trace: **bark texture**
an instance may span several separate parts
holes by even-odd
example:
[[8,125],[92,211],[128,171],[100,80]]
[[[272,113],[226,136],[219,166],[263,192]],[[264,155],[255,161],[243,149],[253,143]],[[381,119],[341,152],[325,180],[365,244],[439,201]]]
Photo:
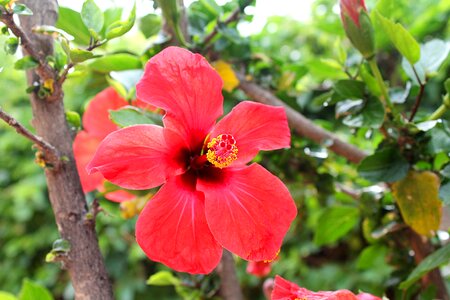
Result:
[[[59,258],[69,273],[75,292],[75,298],[79,300],[104,300],[113,299],[112,289],[98,244],[95,228],[95,220],[85,218],[88,210],[73,157],[71,135],[66,120],[62,97],[58,99],[41,99],[33,92],[31,99],[33,114],[33,119],[32,123],[36,130],[38,135],[57,149],[61,156],[65,158],[60,168],[54,169],[46,168],[45,173],[48,186],[50,200],[58,229],[62,238],[69,241],[71,247],[66,256]],[[24,16],[20,18],[22,29],[31,44],[30,46],[42,59],[53,53],[53,40],[49,37],[32,33],[32,28],[37,25],[54,25],[58,15],[58,5],[56,0],[27,0],[23,2],[34,12],[33,16]],[[32,85],[36,82],[42,84],[41,79],[34,70],[27,71],[28,84]]]

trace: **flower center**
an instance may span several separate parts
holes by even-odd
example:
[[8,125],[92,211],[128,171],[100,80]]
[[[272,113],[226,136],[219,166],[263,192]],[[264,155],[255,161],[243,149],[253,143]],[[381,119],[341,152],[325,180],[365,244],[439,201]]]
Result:
[[207,146],[208,150],[206,156],[208,161],[216,167],[223,168],[229,166],[232,162],[236,160],[237,158],[238,149],[236,145],[236,142],[233,136],[229,134],[221,134],[210,141]]

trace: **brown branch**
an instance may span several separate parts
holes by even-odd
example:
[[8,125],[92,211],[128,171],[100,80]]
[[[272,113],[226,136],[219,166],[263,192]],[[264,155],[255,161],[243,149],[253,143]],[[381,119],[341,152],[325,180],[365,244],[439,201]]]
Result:
[[424,93],[425,85],[421,83],[420,86],[419,92],[416,98],[415,103],[412,109],[411,114],[409,118],[409,122],[411,122],[414,118],[415,114],[416,114],[419,107],[421,103],[422,98]]
[[408,120],[409,120],[410,123],[413,119],[420,105],[423,95],[425,87],[425,83],[424,83],[421,81],[415,68],[414,65],[411,65],[413,71],[418,83],[419,83],[420,89],[418,94],[416,98],[414,106],[413,106],[411,114]]
[[[13,33],[17,37],[19,38],[22,49],[35,60],[40,64],[35,68],[35,72],[39,75],[39,80],[42,85],[45,82],[51,81],[53,85],[53,91],[51,95],[47,99],[48,101],[52,101],[60,99],[63,97],[63,93],[62,88],[57,82],[58,73],[47,63],[46,59],[47,55],[46,55],[45,51],[39,51],[33,41],[25,31],[19,26],[15,22],[13,17],[13,13],[6,11],[0,15],[0,21],[4,23]],[[22,18],[20,19],[25,20],[31,16],[20,17]],[[50,25],[46,23],[42,25]]]
[[[417,265],[424,260],[427,256],[431,254],[434,250],[428,239],[421,236],[415,232],[411,229],[407,229],[407,235],[411,245],[411,247],[414,252],[414,258]],[[436,295],[436,299],[446,300],[450,300],[450,298],[444,281],[440,271],[436,268],[428,273],[422,277],[421,282],[423,289],[425,289],[431,285],[433,285],[437,288]]]
[[316,125],[300,113],[288,106],[283,101],[279,99],[270,92],[253,83],[246,80],[243,75],[238,75],[240,82],[239,88],[247,94],[252,100],[266,104],[271,105],[284,107],[291,127],[300,135],[308,138],[316,142],[321,144],[327,141],[332,141],[331,146],[328,148],[337,154],[347,158],[350,162],[359,163],[367,154],[356,147],[343,141],[332,133]]
[[21,135],[30,140],[38,146],[44,154],[46,164],[51,165],[55,169],[59,168],[61,162],[59,153],[57,149],[52,145],[48,143],[42,138],[39,136],[35,135],[18,122],[17,120],[5,112],[0,108],[0,119],[4,120],[7,124],[15,129],[17,133]]
[[[75,291],[75,300],[113,300],[112,289],[98,244],[95,228],[91,222],[86,222],[89,212],[76,167],[73,155],[71,134],[66,121],[63,100],[62,86],[58,81],[58,72],[52,68],[55,91],[60,89],[60,93],[55,93],[46,98],[42,99],[34,92],[30,96],[33,114],[33,124],[38,135],[57,148],[58,152],[67,159],[59,170],[45,169],[49,196],[56,223],[61,237],[69,242],[71,247],[63,264],[68,272]],[[44,64],[40,67],[27,71],[28,82],[31,86],[35,82],[42,82],[45,78],[41,71],[50,65],[45,64],[45,58],[53,53],[53,39],[48,36],[35,34],[31,31],[35,26],[48,25],[54,25],[57,18],[58,6],[56,0],[24,0],[23,2],[34,12],[33,16],[20,16],[22,30],[16,32],[20,37],[25,55],[37,55]]]
[[244,298],[241,289],[239,281],[236,273],[234,260],[232,254],[228,251],[224,249],[221,261],[216,270],[216,271],[221,279],[220,295],[222,296],[224,300],[243,300]]

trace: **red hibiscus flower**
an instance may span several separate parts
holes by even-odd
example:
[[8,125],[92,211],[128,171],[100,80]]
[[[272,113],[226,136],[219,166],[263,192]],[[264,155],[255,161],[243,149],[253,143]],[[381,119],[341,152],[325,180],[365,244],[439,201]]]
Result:
[[246,272],[253,275],[258,277],[262,277],[266,276],[270,273],[272,265],[272,261],[259,261],[257,262],[253,261],[249,261],[247,265]]
[[136,240],[150,259],[161,262],[175,270],[191,273],[210,273],[220,260],[223,247],[245,259],[257,261],[274,259],[279,251],[283,238],[296,214],[296,207],[286,187],[279,179],[257,164],[245,165],[261,150],[270,150],[289,147],[290,134],[284,109],[246,101],[239,104],[216,124],[216,119],[221,116],[223,103],[221,78],[202,56],[177,47],[169,47],[154,57],[147,63],[143,77],[136,87],[138,98],[165,111],[164,126],[146,125],[131,126],[111,133],[104,139],[87,168],[90,173],[100,171],[106,179],[120,186],[130,189],[148,189],[163,185],[157,194],[147,203],[136,224]]
[[325,291],[313,292],[306,289],[298,286],[290,281],[286,280],[279,276],[276,276],[275,279],[274,286],[271,297],[272,300],[302,300],[306,299],[311,300],[375,300],[381,300],[381,298],[375,296],[367,293],[361,293],[356,295],[351,292],[347,290],[329,291]]
[[[119,96],[113,88],[109,87],[98,94],[91,100],[83,116],[82,121],[84,129],[76,135],[73,145],[73,149],[77,167],[83,190],[86,193],[95,190],[103,191],[103,184],[104,180],[103,176],[99,173],[89,175],[86,170],[87,164],[93,157],[102,140],[110,133],[119,129],[109,118],[109,110],[116,110],[129,104],[126,100]],[[108,193],[104,196],[109,200],[117,202],[121,202],[133,199],[135,196],[123,190]]]
[[364,0],[340,0],[341,19],[343,20],[344,26],[347,26],[347,22],[346,18],[347,16],[358,26],[360,26],[359,17],[361,9],[362,10],[366,12],[367,12],[367,10],[365,6]]

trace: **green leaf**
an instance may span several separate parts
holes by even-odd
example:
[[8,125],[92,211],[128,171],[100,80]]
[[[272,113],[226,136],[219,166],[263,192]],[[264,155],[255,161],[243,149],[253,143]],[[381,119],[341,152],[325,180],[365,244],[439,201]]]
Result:
[[11,55],[15,54],[18,48],[19,43],[18,38],[14,37],[11,37],[6,40],[4,45],[4,49],[7,54],[11,54]]
[[380,128],[383,123],[384,119],[384,115],[385,113],[383,104],[376,97],[372,97],[367,100],[361,110],[357,113],[353,113],[343,118],[343,123],[350,127],[361,127]]
[[440,198],[446,206],[450,206],[450,181],[445,182],[447,183],[442,184],[439,190],[439,196]]
[[125,127],[138,124],[158,124],[162,123],[160,115],[152,114],[152,117],[148,114],[137,108],[132,106],[126,106],[118,110],[113,110],[109,111],[109,115],[111,120],[117,125],[121,127]]
[[420,46],[411,34],[399,23],[395,23],[381,15],[378,11],[375,10],[374,13],[375,18],[388,36],[396,48],[411,64],[415,64],[420,58]]
[[447,121],[443,120],[437,123],[435,127],[428,131],[427,130],[427,135],[430,139],[428,146],[428,151],[432,154],[436,154],[442,152],[450,152],[450,127]]
[[103,27],[104,21],[104,17],[103,13],[93,0],[86,0],[83,5],[82,7],[81,14],[81,19],[88,29],[91,29],[97,33],[100,33]]
[[393,182],[401,179],[406,176],[410,166],[406,159],[402,157],[396,148],[392,147],[377,150],[374,154],[367,157],[360,163],[357,169],[360,176],[368,180],[375,182]]
[[152,36],[157,34],[160,30],[162,24],[161,17],[155,14],[148,14],[140,19],[139,22],[139,28],[146,38],[148,38]]
[[335,206],[326,208],[321,214],[318,219],[315,233],[314,238],[314,243],[320,246],[334,243],[335,242],[346,234],[352,229],[356,226],[359,220],[359,211],[357,208],[348,206]]
[[118,54],[114,54],[102,57],[95,60],[91,63],[89,65],[90,68],[96,71],[102,72],[106,73],[112,71],[119,71],[135,69],[142,69],[142,64],[141,60],[137,57],[130,54],[120,53]]
[[2,291],[0,291],[0,300],[17,300],[16,296],[12,294]]
[[93,58],[100,57],[96,55],[95,55],[90,51],[78,48],[73,48],[75,49],[70,49],[70,58],[72,62],[76,63],[80,63]]
[[404,179],[393,184],[392,188],[394,197],[399,207],[405,223],[412,227],[419,234],[429,236],[440,227],[441,215],[441,202],[438,197],[439,183],[439,178],[433,173],[429,171],[422,172],[410,171]]
[[134,70],[118,71],[119,72],[114,71],[110,73],[110,76],[115,80],[121,83],[126,89],[128,91],[132,90],[137,84],[143,75],[143,70],[139,69],[138,70]]
[[63,30],[74,37],[75,43],[85,45],[89,45],[90,41],[90,35],[88,30],[84,24],[79,13],[69,8],[59,7],[59,15],[58,20],[55,26]]
[[66,39],[67,41],[71,41],[74,40],[74,37],[63,30],[49,25],[42,25],[40,26],[36,26],[32,28],[33,32],[52,36],[54,38],[58,38],[58,37]]
[[14,14],[21,15],[33,15],[33,13],[26,5],[22,4],[15,3],[17,4],[14,5],[13,12]]
[[16,61],[14,65],[15,69],[21,70],[25,70],[37,67],[39,65],[37,61],[36,61],[30,56],[24,56],[24,57]]
[[446,42],[438,39],[434,39],[426,43],[420,45],[421,51],[420,60],[414,65],[415,73],[411,64],[407,60],[403,59],[402,62],[402,66],[405,72],[408,76],[415,84],[419,85],[419,80],[418,82],[417,77],[419,77],[421,83],[425,83],[427,77],[431,77],[437,72],[439,68],[446,59],[450,51],[450,42]]
[[81,118],[79,114],[77,112],[73,111],[66,111],[65,116],[66,114],[66,120],[69,124],[72,127],[77,128],[81,128]]
[[365,85],[363,82],[355,80],[340,80],[335,84],[334,88],[335,92],[339,94],[339,96],[343,99],[361,99],[364,97],[364,93]]
[[55,64],[55,68],[58,70],[62,70],[67,63],[68,62],[68,58],[67,55],[60,42],[56,41],[54,43],[54,52]]
[[133,26],[135,22],[136,14],[136,5],[135,3],[127,20],[125,21],[117,21],[108,26],[106,30],[105,35],[108,40],[119,37],[123,35],[129,31]]
[[450,78],[447,78],[445,82],[444,81],[444,86],[447,93],[450,94]]
[[103,37],[105,33],[107,28],[113,23],[120,20],[122,13],[123,9],[119,7],[113,7],[106,9],[104,12],[104,24],[101,34]]
[[44,287],[27,279],[24,279],[22,287],[19,296],[19,300],[53,300],[53,298],[49,291]]
[[159,271],[148,279],[146,283],[149,285],[162,286],[175,286],[180,285],[181,281],[170,272],[168,271]]
[[417,281],[424,275],[430,271],[440,266],[448,263],[450,259],[450,242],[448,244],[426,257],[411,273],[406,280],[401,283],[399,287],[402,289],[406,289],[408,288]]

